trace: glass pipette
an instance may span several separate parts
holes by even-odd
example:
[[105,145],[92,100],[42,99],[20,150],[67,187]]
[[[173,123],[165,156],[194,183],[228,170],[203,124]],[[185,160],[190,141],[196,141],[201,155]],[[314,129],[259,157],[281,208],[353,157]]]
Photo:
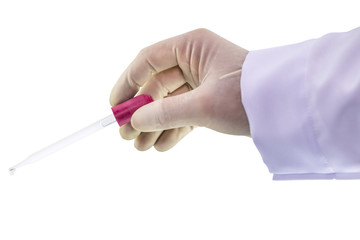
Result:
[[118,122],[119,126],[121,126],[130,121],[132,115],[136,110],[144,105],[149,103],[153,101],[151,96],[143,94],[129,100],[113,107],[112,108],[112,114],[72,134],[50,145],[31,155],[24,160],[9,169],[10,174],[13,175],[17,169],[24,166],[38,161],[80,140],[87,136],[88,136],[110,125],[116,121]]

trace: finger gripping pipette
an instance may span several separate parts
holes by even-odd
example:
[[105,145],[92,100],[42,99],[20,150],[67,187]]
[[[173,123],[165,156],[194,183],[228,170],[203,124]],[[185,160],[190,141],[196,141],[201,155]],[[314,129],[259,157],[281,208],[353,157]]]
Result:
[[76,142],[93,133],[110,125],[116,121],[120,126],[130,122],[132,116],[135,111],[141,107],[153,101],[152,97],[148,95],[143,94],[122,103],[111,108],[112,110],[112,114],[64,138],[54,143],[31,155],[21,162],[17,164],[9,169],[10,174],[13,175],[16,169],[25,165],[36,162],[46,157],[51,154],[56,152]]

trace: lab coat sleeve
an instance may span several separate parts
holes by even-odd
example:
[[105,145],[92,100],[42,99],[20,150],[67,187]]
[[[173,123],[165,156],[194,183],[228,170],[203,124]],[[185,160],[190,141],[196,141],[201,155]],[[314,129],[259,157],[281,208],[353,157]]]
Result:
[[251,51],[244,62],[241,80],[241,89],[243,102],[249,121],[252,138],[270,172],[274,174],[273,180],[310,179],[353,179],[360,178],[360,27],[351,31],[343,33],[332,33],[319,38],[292,45],[262,50]]

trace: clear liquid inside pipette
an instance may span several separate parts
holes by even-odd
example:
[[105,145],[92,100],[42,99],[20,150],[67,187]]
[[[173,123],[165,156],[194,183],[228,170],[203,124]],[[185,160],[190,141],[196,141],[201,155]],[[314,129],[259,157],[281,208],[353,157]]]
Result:
[[13,175],[17,169],[25,165],[33,163],[38,161],[76,142],[98,131],[115,122],[117,122],[113,114],[108,116],[70,135],[44,148],[39,151],[34,153],[28,157],[24,160],[10,168],[9,171],[10,174]]

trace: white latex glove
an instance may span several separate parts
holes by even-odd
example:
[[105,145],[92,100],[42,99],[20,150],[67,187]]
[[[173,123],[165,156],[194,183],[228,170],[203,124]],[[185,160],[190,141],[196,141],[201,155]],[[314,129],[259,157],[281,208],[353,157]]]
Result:
[[160,151],[165,151],[172,147],[196,126],[207,127],[223,133],[250,136],[249,123],[241,101],[240,82],[242,66],[248,51],[205,29],[199,29],[157,43],[142,50],[121,76],[113,88],[110,97],[110,102],[112,106],[116,105],[132,97],[139,92],[151,95],[155,101],[137,110],[132,117],[131,122],[120,128],[120,135],[126,139],[135,139],[135,147],[140,150],[147,150],[153,146]]

